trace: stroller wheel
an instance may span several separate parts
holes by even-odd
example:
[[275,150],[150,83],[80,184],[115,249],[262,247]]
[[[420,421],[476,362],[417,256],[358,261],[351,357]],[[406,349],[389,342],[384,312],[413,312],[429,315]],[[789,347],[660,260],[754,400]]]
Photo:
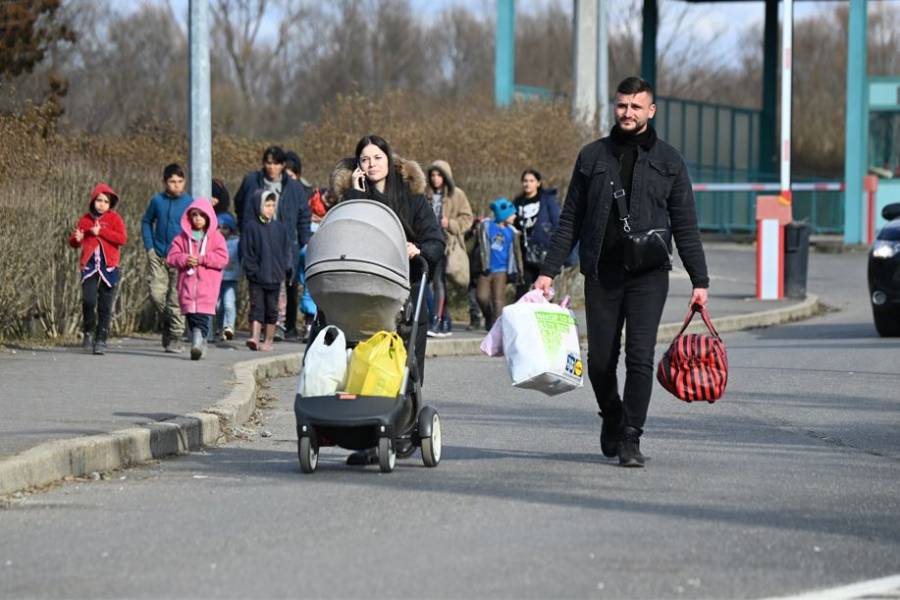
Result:
[[[436,467],[440,461],[442,448],[440,418],[437,412],[433,410],[423,410],[419,418],[426,419],[430,418],[430,436],[421,439],[421,450],[423,463],[427,467]],[[420,426],[420,432],[426,428]]]
[[318,464],[318,449],[309,436],[300,437],[298,452],[301,469],[303,473],[310,474],[315,472]]
[[378,455],[380,470],[384,473],[389,473],[393,471],[396,463],[396,454],[392,444],[390,438],[386,437],[380,437],[378,445]]

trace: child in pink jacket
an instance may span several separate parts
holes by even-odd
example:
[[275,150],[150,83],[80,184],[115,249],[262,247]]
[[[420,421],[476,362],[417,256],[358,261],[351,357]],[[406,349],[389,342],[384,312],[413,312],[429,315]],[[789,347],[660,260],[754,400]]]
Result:
[[205,198],[196,198],[181,217],[181,232],[173,241],[167,256],[167,264],[179,270],[177,286],[180,307],[187,320],[191,333],[191,360],[199,360],[206,352],[206,341],[209,331],[210,318],[215,312],[223,271],[228,263],[229,256],[225,239],[219,231],[217,218],[209,200]]

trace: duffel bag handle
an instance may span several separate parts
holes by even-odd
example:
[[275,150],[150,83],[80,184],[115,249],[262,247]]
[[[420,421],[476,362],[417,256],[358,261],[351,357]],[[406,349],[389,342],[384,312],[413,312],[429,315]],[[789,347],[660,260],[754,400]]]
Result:
[[675,336],[677,337],[681,336],[685,331],[696,313],[700,313],[701,317],[711,334],[718,339],[722,339],[713,325],[705,306],[695,303],[690,307],[679,333]]

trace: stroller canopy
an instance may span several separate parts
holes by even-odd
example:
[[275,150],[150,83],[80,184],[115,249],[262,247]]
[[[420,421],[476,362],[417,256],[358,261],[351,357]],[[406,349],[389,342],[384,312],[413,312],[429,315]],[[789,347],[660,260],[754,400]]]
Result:
[[329,211],[308,244],[306,259],[306,280],[312,297],[322,310],[328,323],[338,326],[350,339],[360,339],[381,330],[395,330],[398,316],[409,295],[409,261],[406,249],[406,239],[400,220],[392,210],[380,202],[362,199],[341,202]]

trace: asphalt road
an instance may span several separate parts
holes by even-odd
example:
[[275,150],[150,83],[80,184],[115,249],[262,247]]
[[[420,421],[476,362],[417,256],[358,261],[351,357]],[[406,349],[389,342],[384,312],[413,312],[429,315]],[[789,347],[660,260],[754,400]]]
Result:
[[[806,322],[727,335],[731,372],[727,397],[715,405],[683,405],[656,388],[642,448],[652,458],[645,470],[622,469],[599,454],[598,425],[589,388],[552,398],[510,388],[503,360],[478,357],[428,360],[425,393],[443,418],[444,456],[438,469],[424,469],[417,455],[389,474],[343,465],[346,450],[323,449],[317,474],[300,474],[291,408],[295,380],[274,381],[257,435],[214,450],[112,475],[108,481],[73,483],[13,502],[0,512],[0,597],[312,596],[750,598],[794,593],[900,573],[900,441],[897,434],[900,384],[899,341],[875,338],[863,290],[831,284],[835,261],[827,271],[812,267],[810,282],[831,290],[831,302],[845,309]],[[839,259],[839,268],[857,269],[862,256]]]

